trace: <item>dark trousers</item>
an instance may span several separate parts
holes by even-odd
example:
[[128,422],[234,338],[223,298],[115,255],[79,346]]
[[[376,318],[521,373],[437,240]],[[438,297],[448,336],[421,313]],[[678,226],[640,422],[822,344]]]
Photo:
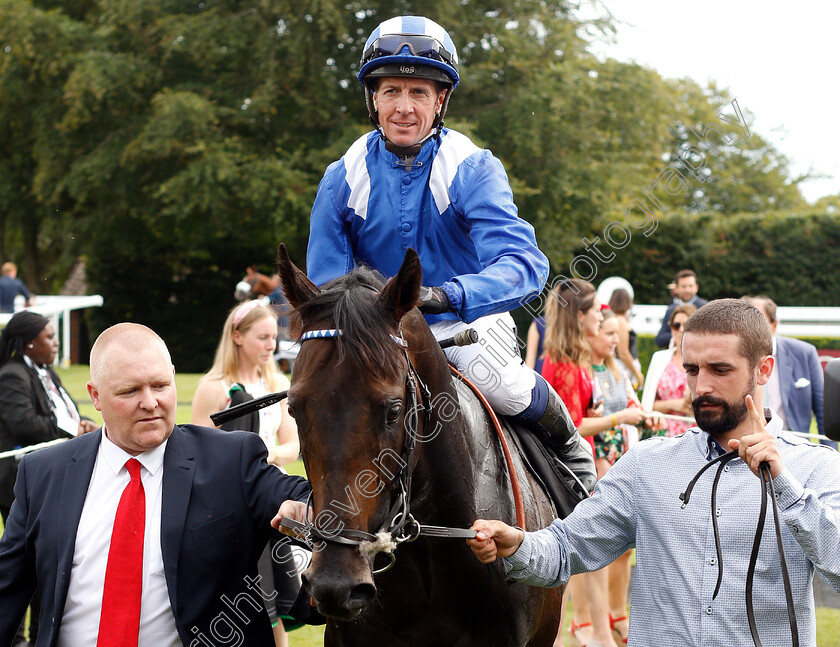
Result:
[[[29,641],[33,646],[37,639],[41,604],[40,593],[36,590],[30,605]],[[26,642],[24,631],[25,618],[18,629],[13,645],[17,645]],[[0,515],[3,519],[4,527],[9,516],[10,508],[5,506],[0,506]]]

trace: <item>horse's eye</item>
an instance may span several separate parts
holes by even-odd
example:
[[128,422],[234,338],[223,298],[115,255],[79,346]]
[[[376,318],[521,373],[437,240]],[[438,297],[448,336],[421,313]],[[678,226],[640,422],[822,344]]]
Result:
[[388,424],[392,424],[396,422],[399,418],[402,408],[402,403],[392,403],[388,408],[387,412],[386,417]]

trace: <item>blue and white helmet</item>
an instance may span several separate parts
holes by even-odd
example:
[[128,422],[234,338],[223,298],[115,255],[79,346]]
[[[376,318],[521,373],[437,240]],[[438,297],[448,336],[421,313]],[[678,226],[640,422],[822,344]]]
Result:
[[[411,76],[421,78],[432,78],[451,85],[453,91],[459,82],[458,61],[457,51],[449,34],[437,23],[427,18],[418,16],[400,16],[384,21],[371,33],[366,42],[360,63],[359,80],[366,85],[366,79],[375,76]],[[436,75],[429,68],[440,71]]]
[[366,100],[372,121],[378,126],[378,117],[373,107],[371,81],[376,78],[398,76],[428,79],[446,84],[449,88],[438,122],[442,121],[450,95],[459,83],[458,57],[456,48],[449,34],[436,22],[422,16],[399,16],[384,21],[372,32],[366,41],[360,63],[359,80],[365,87]]

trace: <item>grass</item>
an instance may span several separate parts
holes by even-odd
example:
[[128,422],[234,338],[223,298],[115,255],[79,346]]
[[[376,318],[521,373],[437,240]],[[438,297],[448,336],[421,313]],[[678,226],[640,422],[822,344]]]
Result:
[[[818,608],[816,613],[817,625],[817,646],[822,647],[840,647],[840,609]],[[290,634],[290,647],[320,647],[323,643],[323,627],[304,627]],[[567,637],[570,620],[568,613],[564,625],[565,636]]]
[[[92,404],[86,390],[86,383],[89,377],[88,367],[79,365],[64,369],[60,368],[57,371],[66,389],[76,402],[81,413],[101,423],[101,417]],[[840,609],[818,608],[816,613],[817,625],[817,644],[821,647],[840,647]],[[190,414],[190,406],[200,375],[196,374],[176,374],[176,383],[178,394],[178,406],[175,423],[184,424],[189,422]],[[290,647],[320,647],[323,643],[324,627],[314,627],[308,626],[294,631],[290,635]],[[285,467],[290,473],[305,476],[305,470],[300,460]],[[565,623],[565,630],[568,631],[569,618]],[[2,522],[0,522],[0,533],[2,533]]]

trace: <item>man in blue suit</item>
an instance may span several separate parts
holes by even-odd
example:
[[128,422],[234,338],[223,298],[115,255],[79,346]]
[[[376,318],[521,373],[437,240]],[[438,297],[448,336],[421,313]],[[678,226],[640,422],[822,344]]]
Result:
[[[773,333],[773,355],[776,361],[773,373],[764,391],[766,405],[778,413],[783,421],[785,429],[808,433],[810,429],[812,411],[816,419],[819,434],[823,436],[823,401],[824,379],[816,348],[811,344],[798,339],[776,335],[778,325],[777,306],[773,300],[766,296],[748,296],[743,299],[756,307],[767,319]],[[835,447],[836,443],[829,441],[820,441]]]
[[663,318],[661,327],[655,338],[657,346],[661,348],[668,348],[671,341],[670,319],[673,311],[678,305],[695,305],[698,309],[708,302],[697,295],[699,289],[696,274],[692,269],[684,269],[676,273],[674,283],[676,294],[669,305]]
[[[115,325],[101,334],[92,350],[89,393],[104,422],[102,429],[27,456],[20,464],[13,505],[0,546],[0,645],[9,645],[36,586],[42,593],[42,621],[37,646],[167,647],[223,644],[274,647],[274,638],[262,599],[272,594],[261,587],[256,563],[272,531],[270,523],[284,499],[306,500],[309,490],[306,480],[285,475],[266,463],[266,449],[258,435],[174,424],[177,401],[173,367],[165,343],[147,327],[128,323]],[[119,551],[127,540],[133,551]],[[125,533],[126,518],[135,530]],[[126,583],[123,570],[135,574]]]

